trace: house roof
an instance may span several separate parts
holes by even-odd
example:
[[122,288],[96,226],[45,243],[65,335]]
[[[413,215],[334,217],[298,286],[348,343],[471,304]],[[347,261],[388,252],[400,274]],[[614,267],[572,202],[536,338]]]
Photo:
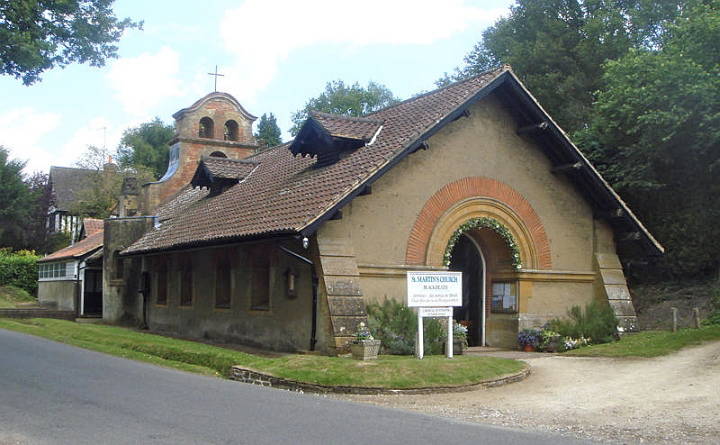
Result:
[[103,246],[103,229],[92,234],[70,246],[59,250],[38,260],[39,263],[46,262],[56,261],[64,259],[81,258],[96,251]]
[[83,222],[83,229],[86,235],[88,236],[104,230],[104,221],[101,219],[88,218],[84,218],[82,222]]
[[94,170],[90,169],[51,166],[49,175],[53,196],[52,201],[55,208],[62,211],[68,211],[72,205],[78,198],[80,193],[92,186],[93,178],[93,174],[98,173]]
[[258,163],[257,168],[242,181],[217,196],[200,193],[191,188],[186,188],[159,210],[160,226],[148,232],[122,253],[136,254],[206,245],[220,244],[235,240],[283,235],[309,235],[347,203],[409,154],[424,146],[429,138],[448,123],[462,116],[470,105],[495,91],[517,104],[525,108],[539,108],[523,115],[525,119],[543,119],[549,121],[562,153],[553,155],[553,162],[563,162],[565,158],[588,166],[583,171],[589,178],[579,178],[576,182],[587,190],[601,210],[624,209],[624,220],[639,230],[654,249],[662,251],[660,246],[592,166],[539,106],[506,65],[468,79],[396,104],[360,119],[331,118],[324,114],[314,113],[309,120],[315,120],[339,135],[345,127],[355,135],[368,136],[372,124],[376,128],[373,143],[347,152],[332,164],[320,166],[312,157],[294,157],[286,144],[265,150],[248,159]]
[[189,107],[181,109],[172,115],[175,120],[182,118],[185,114],[196,111],[202,107],[207,102],[214,99],[223,99],[232,103],[244,117],[251,121],[255,121],[257,117],[247,112],[241,104],[230,94],[222,92],[212,92],[201,98]]

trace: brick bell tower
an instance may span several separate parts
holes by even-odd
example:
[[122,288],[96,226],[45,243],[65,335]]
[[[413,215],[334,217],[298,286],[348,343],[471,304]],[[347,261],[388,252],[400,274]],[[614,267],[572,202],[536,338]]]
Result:
[[258,147],[257,143],[252,133],[252,124],[258,118],[247,112],[237,100],[229,94],[220,92],[213,92],[200,99],[189,107],[180,110],[174,114],[176,135],[170,143],[168,170],[159,181],[143,184],[140,202],[140,213],[146,215],[152,214],[159,204],[171,197],[190,182],[202,156],[212,156],[236,159],[242,159],[255,153]]

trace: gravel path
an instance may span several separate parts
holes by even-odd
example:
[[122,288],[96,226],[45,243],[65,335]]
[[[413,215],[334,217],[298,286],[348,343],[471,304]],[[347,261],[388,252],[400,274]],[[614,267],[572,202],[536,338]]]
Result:
[[351,400],[457,418],[469,421],[557,433],[570,436],[607,442],[663,444],[720,444],[720,341],[685,349],[669,356],[651,359],[615,359],[533,355],[523,359],[533,367],[533,374],[524,381],[497,388],[483,389],[465,393],[426,395],[337,396]]

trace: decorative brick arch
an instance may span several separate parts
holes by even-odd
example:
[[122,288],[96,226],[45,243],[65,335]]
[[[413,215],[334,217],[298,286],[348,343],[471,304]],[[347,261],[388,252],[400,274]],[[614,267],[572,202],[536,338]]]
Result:
[[448,184],[435,193],[424,205],[413,226],[407,244],[405,262],[409,265],[421,265],[439,262],[450,235],[463,222],[473,216],[482,215],[491,217],[506,225],[513,232],[523,252],[522,265],[546,270],[552,268],[550,246],[544,227],[539,217],[530,204],[518,191],[499,181],[483,177],[466,177]]

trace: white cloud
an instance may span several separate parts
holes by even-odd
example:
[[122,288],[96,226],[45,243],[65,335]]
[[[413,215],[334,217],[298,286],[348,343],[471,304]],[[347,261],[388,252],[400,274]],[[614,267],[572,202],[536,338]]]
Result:
[[180,57],[178,52],[168,47],[163,47],[155,53],[144,53],[136,57],[121,58],[111,63],[107,76],[112,88],[115,92],[114,96],[122,105],[125,111],[133,115],[147,118],[153,116],[157,105],[167,98],[183,96],[181,82],[178,78],[180,67]]
[[43,138],[59,126],[61,119],[61,114],[49,112],[41,112],[31,107],[23,107],[12,110],[0,114],[0,145],[4,146],[10,150],[10,157],[14,159],[27,160],[25,172],[29,173],[40,170],[47,171],[54,157],[53,146],[48,144],[43,145]]
[[505,12],[506,8],[487,9],[466,5],[464,0],[447,0],[440,2],[433,0],[365,0],[361,2],[340,0],[247,0],[240,7],[226,11],[221,24],[221,34],[227,50],[236,57],[236,66],[224,69],[228,82],[233,85],[245,86],[246,91],[239,91],[237,95],[247,100],[269,83],[275,74],[279,63],[293,50],[321,43],[334,43],[352,47],[358,47],[377,44],[396,45],[410,44],[423,45],[447,38],[474,25],[485,26],[490,24]]
[[122,133],[124,127],[120,127],[112,124],[109,120],[104,117],[95,117],[80,127],[76,129],[72,136],[64,143],[58,152],[59,161],[52,165],[73,166],[77,162],[86,151],[88,146],[94,146],[100,148],[106,147],[109,152],[114,152]]

